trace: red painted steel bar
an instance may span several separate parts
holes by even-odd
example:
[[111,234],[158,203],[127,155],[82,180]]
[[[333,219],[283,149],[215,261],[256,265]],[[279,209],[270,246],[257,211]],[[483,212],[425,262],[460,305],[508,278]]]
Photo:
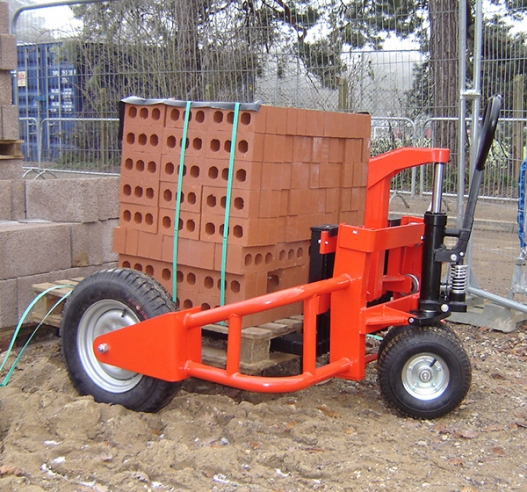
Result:
[[228,375],[225,370],[190,361],[189,360],[185,368],[189,377],[194,377],[248,391],[271,393],[276,392],[291,392],[300,390],[308,387],[312,385],[339,375],[350,369],[352,362],[346,358],[341,359],[316,369],[314,374],[305,372],[297,376],[277,377],[273,377],[251,376],[237,373],[237,374]]

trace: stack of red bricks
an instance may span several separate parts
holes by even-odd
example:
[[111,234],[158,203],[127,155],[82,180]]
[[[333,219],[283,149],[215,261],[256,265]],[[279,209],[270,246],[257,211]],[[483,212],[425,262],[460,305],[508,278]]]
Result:
[[[311,226],[332,223],[362,224],[363,218],[370,137],[370,116],[364,115],[326,112],[263,105],[254,109],[239,111],[232,173],[227,256],[225,266],[225,302],[229,303],[305,283],[308,273]],[[177,234],[177,297],[180,308],[200,307],[207,308],[219,305],[222,266],[223,234],[226,215],[234,110],[202,106],[192,108],[185,128],[185,107],[170,101],[150,101],[144,104],[125,103],[120,193],[120,221],[114,235],[114,251],[119,253],[119,264],[146,272],[172,291],[175,229]],[[300,306],[287,306],[278,311],[267,312],[244,319],[244,325],[259,324],[300,313]],[[174,227],[179,174],[182,174],[179,224]],[[183,172],[180,167],[184,129],[186,133]]]

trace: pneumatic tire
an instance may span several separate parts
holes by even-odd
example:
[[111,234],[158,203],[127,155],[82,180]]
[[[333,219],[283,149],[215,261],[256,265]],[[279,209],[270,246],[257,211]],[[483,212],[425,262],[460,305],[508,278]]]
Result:
[[99,362],[94,353],[93,344],[95,338],[101,335],[174,310],[175,306],[167,291],[156,281],[143,273],[130,269],[120,268],[100,271],[86,278],[77,285],[68,299],[63,311],[60,330],[62,355],[65,361],[69,376],[74,386],[81,395],[92,395],[97,402],[122,405],[133,410],[147,412],[156,412],[170,402],[181,386],[181,382],[169,382],[129,371]]
[[458,337],[453,333],[442,328],[430,326],[408,328],[390,340],[380,355],[378,361],[378,376],[382,395],[390,405],[402,413],[411,417],[425,419],[437,418],[447,414],[459,406],[469,391],[471,380],[471,368],[470,361]]

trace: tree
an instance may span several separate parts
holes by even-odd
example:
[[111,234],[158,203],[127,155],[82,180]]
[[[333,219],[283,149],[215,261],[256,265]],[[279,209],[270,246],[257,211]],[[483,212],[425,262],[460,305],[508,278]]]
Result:
[[[47,41],[51,38],[49,31],[46,27],[46,22],[45,18],[37,13],[39,11],[31,11],[24,14],[26,22],[18,22],[16,32],[17,42],[22,42],[31,43]],[[11,23],[16,11],[21,8],[35,5],[35,2],[31,0],[8,0],[9,8],[9,18]]]
[[[297,57],[306,72],[323,87],[335,90],[347,68],[342,58],[342,48],[380,47],[389,32],[405,38],[420,27],[423,21],[422,4],[404,0],[390,0],[386,2],[332,1],[316,3],[306,0],[289,1],[277,0],[247,0],[243,2],[236,0],[163,0],[152,2],[141,0],[125,0],[106,4],[89,4],[72,7],[76,17],[83,21],[84,29],[75,46],[77,60],[84,58],[89,44],[97,44],[100,55],[94,70],[108,93],[109,88],[120,88],[123,94],[131,90],[136,94],[153,97],[159,95],[193,100],[210,99],[251,100],[254,83],[266,66],[265,60],[270,53],[288,54]],[[115,78],[101,77],[110,70],[124,74],[118,85]],[[86,87],[96,85],[94,77],[86,81]]]

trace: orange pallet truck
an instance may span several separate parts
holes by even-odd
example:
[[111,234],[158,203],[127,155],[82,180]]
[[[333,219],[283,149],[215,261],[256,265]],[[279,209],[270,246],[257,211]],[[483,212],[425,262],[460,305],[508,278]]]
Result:
[[[186,378],[193,377],[245,390],[259,392],[289,392],[299,390],[333,377],[354,380],[364,379],[366,365],[376,359],[381,392],[388,403],[403,414],[417,418],[434,418],[447,414],[463,402],[471,383],[470,361],[456,334],[442,321],[453,311],[464,311],[467,268],[463,261],[473,225],[475,208],[485,162],[493,140],[501,105],[501,97],[490,98],[485,110],[476,163],[462,228],[448,228],[446,214],[441,211],[444,166],[449,161],[449,150],[437,148],[403,148],[371,159],[369,163],[364,225],[360,227],[346,225],[314,227],[315,248],[311,247],[312,263],[326,265],[311,272],[311,283],[203,311],[199,307],[175,312],[170,296],[157,282],[141,272],[124,268],[101,271],[86,278],[75,287],[64,308],[61,326],[62,348],[70,378],[80,393],[92,395],[96,401],[122,405],[138,411],[157,411],[170,401]],[[304,321],[301,345],[301,374],[279,377],[245,375],[239,370],[243,316],[302,301]],[[424,163],[434,163],[434,177],[431,207],[422,218],[404,217],[394,223],[388,220],[391,178],[401,171]],[[202,362],[202,326],[220,322],[228,323],[226,368],[213,367]],[[317,320],[322,314],[328,317],[327,344],[329,359],[325,365],[318,365]],[[387,330],[376,354],[367,355],[366,336]],[[455,238],[452,249],[445,246],[445,238]]]

